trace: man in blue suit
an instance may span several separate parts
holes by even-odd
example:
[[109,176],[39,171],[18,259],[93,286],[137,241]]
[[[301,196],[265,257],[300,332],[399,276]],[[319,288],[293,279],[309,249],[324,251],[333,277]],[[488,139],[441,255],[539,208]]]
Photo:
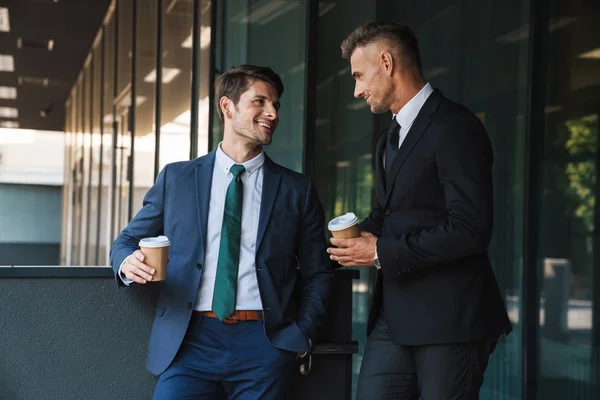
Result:
[[265,155],[261,147],[270,143],[278,122],[279,100],[283,92],[283,85],[279,76],[269,68],[245,65],[230,69],[215,81],[216,106],[224,128],[224,138],[215,151],[194,160],[169,164],[158,175],[155,185],[148,191],[141,210],[116,239],[111,250],[111,263],[120,286],[152,282],[154,269],[146,264],[138,246],[140,239],[165,234],[170,240],[167,280],[162,283],[150,341],[146,368],[159,377],[153,399],[283,399],[286,379],[292,372],[298,354],[309,350],[325,317],[325,306],[333,281],[331,265],[326,252],[323,209],[312,182],[306,177],[276,164]]

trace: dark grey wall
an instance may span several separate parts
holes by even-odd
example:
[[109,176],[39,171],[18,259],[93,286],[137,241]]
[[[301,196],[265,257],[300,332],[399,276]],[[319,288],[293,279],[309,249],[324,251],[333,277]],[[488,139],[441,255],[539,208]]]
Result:
[[[151,400],[156,380],[145,368],[145,359],[159,284],[135,285],[127,289],[117,289],[110,268],[62,267],[24,267],[0,268],[0,400]],[[298,369],[294,375],[286,400],[351,400],[352,356],[358,349],[358,344],[351,341],[351,328],[352,280],[358,278],[358,272],[338,270],[328,317],[312,359],[313,372],[307,376],[301,375]]]
[[145,358],[156,298],[154,287],[139,287],[118,290],[112,278],[0,278],[0,301],[2,312],[0,316],[0,400],[74,400],[151,399],[156,379],[145,369]]

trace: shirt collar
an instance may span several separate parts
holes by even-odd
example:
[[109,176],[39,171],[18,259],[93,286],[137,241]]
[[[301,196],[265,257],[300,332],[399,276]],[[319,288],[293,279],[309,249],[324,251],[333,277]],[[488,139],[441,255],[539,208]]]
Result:
[[426,83],[422,89],[394,116],[397,120],[400,126],[404,129],[406,129],[410,127],[416,118],[419,112],[428,98],[433,92],[433,89],[430,83]]
[[[221,148],[222,141],[217,148],[216,155],[216,159],[217,163],[222,170],[225,174],[229,174],[230,169],[233,165],[237,163],[224,153]],[[265,160],[265,156],[263,150],[256,157],[241,164],[245,167],[245,171],[244,175],[248,176],[257,170],[263,165]]]

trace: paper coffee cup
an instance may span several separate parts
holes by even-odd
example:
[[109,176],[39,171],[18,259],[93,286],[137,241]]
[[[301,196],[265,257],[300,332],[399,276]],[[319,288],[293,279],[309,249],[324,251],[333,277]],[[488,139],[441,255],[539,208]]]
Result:
[[360,231],[358,225],[358,219],[354,213],[350,212],[340,216],[336,217],[329,222],[328,227],[334,238],[341,238],[346,239],[360,237]]
[[144,263],[154,268],[155,269],[155,273],[151,282],[166,280],[167,273],[168,247],[171,245],[169,239],[165,236],[159,236],[157,237],[144,238],[139,243],[140,248],[145,257]]

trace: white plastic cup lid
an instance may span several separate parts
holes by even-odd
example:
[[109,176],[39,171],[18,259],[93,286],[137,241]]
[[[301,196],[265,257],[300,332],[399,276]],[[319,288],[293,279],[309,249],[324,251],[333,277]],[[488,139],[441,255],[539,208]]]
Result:
[[139,243],[140,248],[141,247],[150,248],[156,248],[168,246],[170,245],[170,242],[167,236],[161,236],[163,235],[156,237],[151,237],[142,239]]
[[339,216],[331,220],[328,224],[328,229],[331,231],[338,231],[346,229],[358,223],[358,218],[354,213],[350,212],[340,216]]

